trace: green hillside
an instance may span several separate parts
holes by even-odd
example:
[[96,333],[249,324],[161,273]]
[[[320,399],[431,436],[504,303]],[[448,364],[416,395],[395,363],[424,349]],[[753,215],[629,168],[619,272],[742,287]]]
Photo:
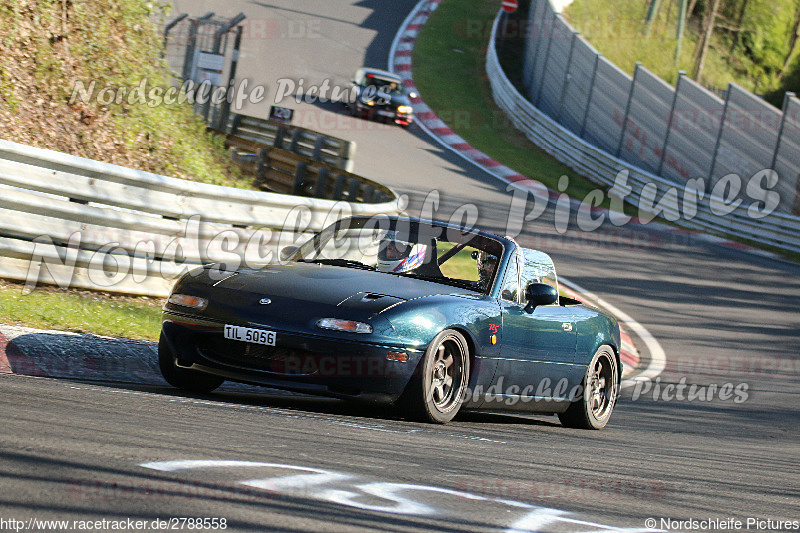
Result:
[[166,15],[166,2],[138,0],[3,0],[0,4],[0,138],[180,178],[219,184],[250,187],[231,163],[220,142],[206,133],[204,124],[187,103],[161,104],[152,99],[128,100],[109,96],[118,94],[107,91],[104,98],[70,100],[76,87],[88,88],[94,80],[95,97],[103,87],[133,89],[145,80],[146,88],[170,88],[170,72],[161,57],[162,38],[157,25]]

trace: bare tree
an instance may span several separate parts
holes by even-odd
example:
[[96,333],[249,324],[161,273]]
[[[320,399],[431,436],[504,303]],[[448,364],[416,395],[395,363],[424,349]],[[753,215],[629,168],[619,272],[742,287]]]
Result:
[[742,26],[743,24],[746,11],[749,0],[742,0],[738,14],[736,23],[737,29],[734,34],[730,50],[729,57],[729,61],[732,61],[734,54],[736,48],[740,39],[741,33],[743,30]]
[[691,0],[688,7],[687,12],[687,17],[691,17],[697,3],[697,0]]
[[703,32],[701,38],[697,44],[694,55],[694,60],[693,77],[696,81],[700,82],[706,58],[715,26],[717,14],[719,9],[720,0],[712,0],[707,4],[703,22]]

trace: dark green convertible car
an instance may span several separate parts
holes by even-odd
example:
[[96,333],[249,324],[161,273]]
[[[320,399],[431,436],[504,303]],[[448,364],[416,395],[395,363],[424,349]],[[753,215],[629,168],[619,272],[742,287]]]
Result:
[[609,421],[618,393],[621,373],[619,328],[615,320],[601,311],[560,295],[553,261],[545,253],[520,247],[514,240],[459,226],[413,219],[377,216],[345,218],[321,231],[302,246],[283,248],[281,262],[257,269],[226,270],[217,264],[189,272],[177,282],[164,308],[159,360],[162,374],[171,385],[194,392],[209,392],[228,380],[349,399],[397,404],[408,417],[440,423],[450,421],[461,408],[557,414],[565,426],[599,430]]

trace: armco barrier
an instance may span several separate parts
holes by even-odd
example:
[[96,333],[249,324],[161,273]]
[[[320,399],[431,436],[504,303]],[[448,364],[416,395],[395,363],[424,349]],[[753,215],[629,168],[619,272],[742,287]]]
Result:
[[397,213],[400,207],[397,195],[380,203],[347,202],[238,189],[186,181],[56,152],[0,140],[0,278],[55,283],[76,288],[99,289],[126,294],[165,296],[177,275],[199,264],[217,262],[259,266],[277,260],[280,248],[344,216]]
[[[499,64],[496,47],[498,28],[502,15],[502,10],[495,20],[487,52],[486,69],[495,102],[507,115],[513,124],[537,145],[577,172],[601,184],[612,187],[619,172],[628,170],[627,188],[623,190],[611,190],[617,195],[628,194],[626,200],[636,206],[649,205],[664,199],[668,191],[678,188],[678,184],[637,167],[612,155],[578,136],[552,119],[521,95],[509,80]],[[677,190],[677,200],[673,202],[671,195],[661,204],[664,208],[662,216],[683,226],[710,232],[740,237],[786,250],[800,253],[800,217],[774,212],[763,218],[753,218],[747,214],[748,202],[743,202],[741,207],[726,215],[718,215],[711,211],[710,204],[712,199],[707,193],[703,200],[697,203],[697,213],[690,217],[681,209],[683,205],[683,190]],[[719,197],[713,199],[725,204]]]
[[303,128],[248,116],[235,114],[226,133],[264,145],[289,151],[349,172],[352,171],[356,145],[354,141],[348,141]]

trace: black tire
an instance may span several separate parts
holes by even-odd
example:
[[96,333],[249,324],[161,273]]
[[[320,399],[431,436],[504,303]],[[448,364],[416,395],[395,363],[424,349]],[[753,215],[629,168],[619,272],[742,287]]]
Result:
[[175,360],[174,355],[165,340],[162,333],[158,345],[158,351],[159,367],[162,375],[169,384],[179,389],[195,393],[207,393],[212,391],[219,387],[225,380],[220,377],[188,369],[180,368],[175,365]]
[[406,415],[418,420],[437,423],[446,423],[453,419],[460,409],[468,385],[470,365],[468,344],[463,335],[454,330],[444,330],[436,336],[429,345],[423,358],[420,362],[417,371],[407,386],[399,403]]
[[598,430],[605,427],[613,411],[619,391],[619,375],[618,362],[613,350],[610,346],[604,345],[599,348],[592,359],[583,378],[580,398],[573,402],[565,412],[558,415],[561,422],[565,427]]

